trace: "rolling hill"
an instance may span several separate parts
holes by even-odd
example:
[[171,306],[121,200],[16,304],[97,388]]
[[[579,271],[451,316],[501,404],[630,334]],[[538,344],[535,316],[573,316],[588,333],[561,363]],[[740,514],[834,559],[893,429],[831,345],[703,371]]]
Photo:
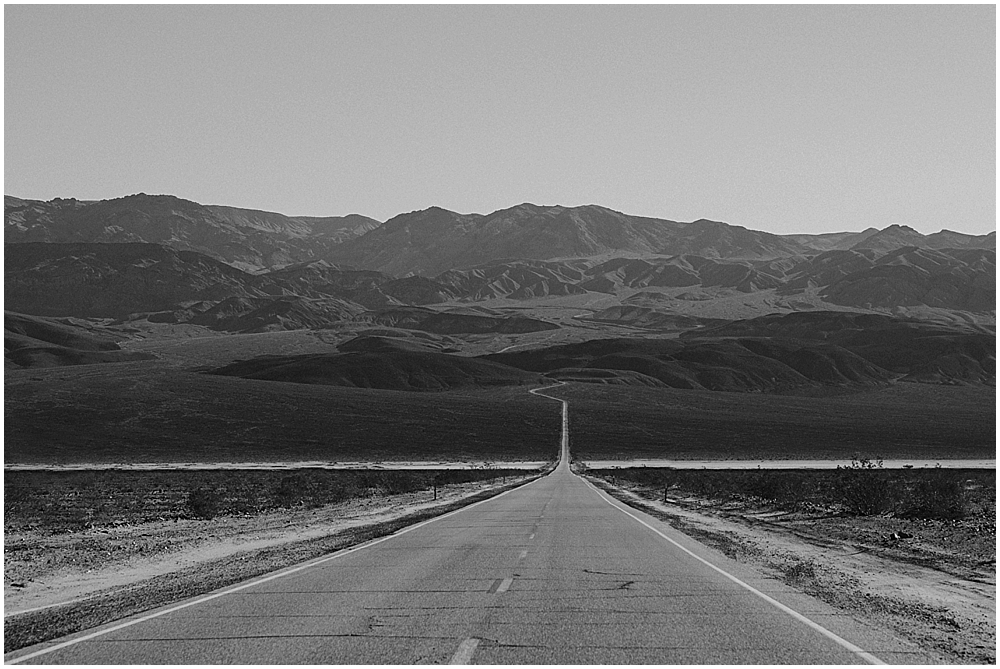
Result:
[[[704,326],[681,333],[679,339],[601,339],[581,343],[489,355],[485,359],[561,378],[584,380],[580,370],[620,370],[639,374],[674,388],[718,390],[740,392],[783,392],[806,388],[854,388],[877,387],[897,380],[949,384],[995,384],[995,334],[982,328],[938,325],[880,315],[834,312],[802,312]],[[653,385],[642,377],[640,385]]]
[[[828,386],[874,387],[888,383],[893,375],[865,361],[855,354],[838,346],[816,342],[776,341],[742,338],[738,339],[695,339],[687,341],[672,339],[607,339],[541,349],[488,355],[484,358],[531,371],[552,374],[557,378],[566,378],[567,373],[579,374],[579,370],[617,370],[637,373],[673,388],[744,392],[766,392],[787,391],[805,387]],[[642,378],[641,385],[652,385]]]
[[879,315],[836,312],[810,312],[768,316],[707,327],[695,332],[681,333],[680,338],[691,342],[714,338],[767,338],[772,341],[823,341],[851,351],[867,361],[908,381],[939,383],[981,383],[995,385],[996,376],[995,359],[996,341],[995,332],[973,325],[945,325]]
[[270,356],[239,362],[214,370],[212,374],[258,380],[392,390],[419,391],[446,390],[469,387],[487,387],[543,383],[544,379],[539,375],[487,360],[459,356],[433,351],[407,340],[394,341],[390,338],[366,338],[362,344],[342,346],[340,353],[287,356]]
[[46,367],[87,364],[137,361],[155,359],[153,354],[123,351],[110,334],[104,331],[89,329],[64,322],[4,311],[5,367]]

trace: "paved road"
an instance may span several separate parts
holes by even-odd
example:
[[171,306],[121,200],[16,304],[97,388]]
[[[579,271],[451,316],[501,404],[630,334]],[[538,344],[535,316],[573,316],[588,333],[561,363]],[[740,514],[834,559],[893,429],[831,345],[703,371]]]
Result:
[[928,661],[909,646],[726,559],[650,517],[616,502],[570,472],[565,459],[568,442],[564,433],[563,458],[555,472],[515,490],[366,545],[232,588],[8,656],[8,662],[133,664],[176,663],[360,664],[365,663],[603,664],[866,663],[883,661],[913,664]]

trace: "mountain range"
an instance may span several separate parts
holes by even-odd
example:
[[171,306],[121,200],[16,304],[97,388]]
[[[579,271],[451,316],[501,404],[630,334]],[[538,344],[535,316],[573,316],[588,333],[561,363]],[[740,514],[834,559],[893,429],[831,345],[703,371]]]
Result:
[[[716,295],[767,293],[789,310],[814,309],[823,303],[861,310],[924,307],[979,312],[995,310],[995,251],[981,249],[935,250],[910,247],[883,254],[871,250],[827,252],[812,256],[767,260],[712,259],[691,255],[637,259],[497,262],[464,270],[450,270],[432,278],[413,276],[399,278],[380,272],[332,265],[324,261],[295,265],[269,272],[251,274],[199,253],[147,243],[89,244],[26,243],[5,245],[4,295],[7,308],[32,315],[124,319],[145,317],[154,322],[190,323],[235,332],[324,327],[343,320],[362,319],[393,326],[393,309],[411,322],[415,315],[397,309],[459,300],[470,302],[499,298],[522,299],[592,294],[616,296],[620,305],[593,314],[595,320],[661,328],[677,320],[659,301],[712,299]],[[670,289],[691,289],[671,297]]]
[[461,214],[437,207],[398,215],[383,223],[357,214],[341,217],[299,217],[227,206],[205,205],[168,195],[138,194],[115,199],[89,202],[72,199],[41,201],[5,196],[5,243],[42,242],[127,243],[143,242],[161,244],[179,250],[196,251],[251,272],[318,260],[401,276],[413,274],[432,277],[448,270],[468,268],[502,260],[541,260],[607,256],[692,255],[712,259],[766,260],[840,250],[871,250],[881,253],[908,247],[931,249],[996,249],[995,234],[975,236],[945,230],[926,236],[906,226],[892,225],[884,229],[807,235],[778,235],[705,219],[683,222],[629,215],[596,205],[571,207],[524,204],[487,214]]
[[767,295],[764,309],[781,312],[824,309],[875,311],[921,308],[995,314],[995,234],[976,236],[947,231],[925,236],[905,226],[811,235],[778,235],[707,220],[681,222],[628,215],[595,205],[568,207],[525,204],[484,215],[455,213],[436,207],[393,217],[384,223],[358,215],[342,217],[291,217],[276,213],[196,203],[167,195],[139,195],[94,202],[66,199],[42,201],[5,197],[5,303],[14,312],[44,317],[75,317],[191,324],[231,332],[328,327],[348,320],[441,333],[528,332],[557,327],[551,323],[487,309],[475,313],[448,308],[447,315],[423,307],[444,303],[581,297],[579,303],[601,302],[604,306],[577,317],[649,329],[684,330],[736,317],[731,313],[694,312],[682,306],[745,295]]
[[204,205],[167,195],[137,194],[116,199],[90,202],[71,199],[56,199],[46,202],[5,196],[5,243],[50,242],[157,243],[179,250],[198,251],[239,268],[252,271],[321,258],[344,241],[372,230],[379,225],[379,221],[358,215],[339,217],[291,217],[280,214],[225,206]]

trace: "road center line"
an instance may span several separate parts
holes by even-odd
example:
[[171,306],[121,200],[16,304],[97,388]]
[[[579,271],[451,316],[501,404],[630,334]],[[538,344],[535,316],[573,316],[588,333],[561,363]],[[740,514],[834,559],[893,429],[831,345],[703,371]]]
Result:
[[511,585],[513,580],[512,578],[505,578],[501,583],[495,592],[500,593],[507,591]]
[[520,553],[519,558],[519,559],[523,559],[527,557],[528,551],[526,550],[524,550]]
[[479,639],[475,638],[468,638],[461,642],[457,650],[448,663],[454,665],[465,665],[469,664],[479,643]]
[[114,624],[26,654],[15,657],[5,654],[4,664],[16,664],[123,629],[193,606],[238,592],[273,580],[286,577],[393,539],[427,525],[450,517],[467,510],[498,499],[516,490],[532,485],[542,478],[538,479],[488,498],[403,528],[391,534],[318,558],[258,578],[243,582],[223,590],[189,599],[181,603]]

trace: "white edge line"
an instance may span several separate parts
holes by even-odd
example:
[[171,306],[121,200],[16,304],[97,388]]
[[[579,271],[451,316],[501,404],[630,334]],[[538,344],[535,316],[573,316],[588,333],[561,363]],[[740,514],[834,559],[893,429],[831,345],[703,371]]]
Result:
[[461,642],[455,653],[449,662],[450,665],[467,665],[471,660],[479,643],[479,639],[473,637],[468,638]]
[[[608,504],[654,532],[684,552],[728,579],[814,630],[873,665],[881,665],[886,664],[874,655],[855,645],[784,604],[748,584],[694,553],[629,511],[630,506],[616,504],[610,496],[600,490],[589,481],[573,473],[595,491]],[[556,385],[528,391],[535,395],[562,402],[563,406],[563,444],[568,440],[568,401],[542,394],[541,391],[550,390]],[[558,385],[566,385],[564,381]]]
[[[401,535],[430,523],[498,498],[515,490],[533,484],[542,476],[532,481],[494,496],[402,529],[389,535],[339,551],[331,555],[315,559],[261,578],[245,582],[223,591],[195,598],[178,605],[135,619],[23,655],[5,660],[4,664],[15,664],[40,656],[159,617],[261,584],[296,573],[375,545]],[[15,613],[26,613],[56,606],[70,604],[80,600],[71,600],[58,604],[30,609]],[[534,395],[538,391],[546,390],[565,385],[565,381],[558,384],[528,391]],[[566,401],[557,398],[547,397],[553,400],[563,402],[565,411]]]
[[580,477],[583,481],[593,489],[610,505],[654,532],[664,539],[700,562],[804,624],[825,636],[846,649],[873,665],[882,665],[887,664],[875,656],[846,640],[791,608],[732,575],[691,551],[659,530],[632,513],[626,508],[612,502],[610,496],[600,490],[589,481]]
[[499,498],[509,493],[532,484],[540,480],[541,476],[533,481],[510,489],[499,494],[421,522],[401,529],[393,533],[337,552],[333,554],[302,563],[296,566],[252,580],[244,582],[228,589],[189,600],[183,603],[76,638],[20,656],[5,660],[4,664],[15,664],[59,650],[76,644],[193,606],[302,571],[370,547],[397,537],[426,525]]

